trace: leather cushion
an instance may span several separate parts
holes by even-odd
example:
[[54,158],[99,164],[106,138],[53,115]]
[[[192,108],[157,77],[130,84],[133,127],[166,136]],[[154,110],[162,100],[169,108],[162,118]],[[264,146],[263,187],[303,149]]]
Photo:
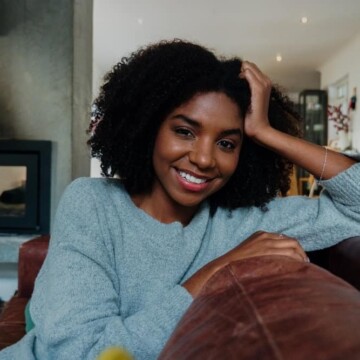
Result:
[[16,342],[22,338],[25,334],[25,322],[24,309],[29,299],[24,298],[20,298],[17,296],[13,296],[9,302],[7,302],[0,316],[0,350]]
[[22,244],[19,250],[18,278],[18,292],[20,297],[30,298],[32,294],[35,280],[47,254],[48,250],[49,242],[49,236],[41,236],[26,242]]
[[161,354],[158,360],[213,359],[280,359],[284,360],[323,359],[360,359],[360,338],[359,334],[360,314],[360,293],[350,285],[328,272],[312,264],[299,262],[283,256],[264,256],[251,258],[232,263],[215,274],[208,282],[180,321]]
[[329,251],[329,270],[347,281],[359,290],[360,290],[360,236],[356,236],[345,240],[330,248]]

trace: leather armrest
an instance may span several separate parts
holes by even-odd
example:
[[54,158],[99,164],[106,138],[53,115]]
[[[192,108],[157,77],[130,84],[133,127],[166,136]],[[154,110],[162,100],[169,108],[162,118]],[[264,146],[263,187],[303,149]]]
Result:
[[25,319],[24,310],[28,300],[27,298],[19,298],[16,294],[6,303],[4,308],[0,315],[0,350],[15,343],[21,339],[25,334]]
[[0,315],[0,350],[17,342],[25,335],[25,309],[33,290],[35,280],[40,269],[47,254],[49,240],[49,236],[40,236],[22,244],[19,250],[18,279],[18,292],[6,303],[4,308]]
[[330,271],[336,275],[342,278],[351,284],[359,290],[360,290],[360,236],[356,236],[345,240],[334,246],[329,249],[329,259],[328,266]]
[[19,251],[18,276],[18,297],[30,298],[33,291],[34,285],[35,280],[47,254],[49,242],[49,236],[45,235],[33,239],[26,242],[21,245]]
[[325,270],[313,264],[300,262],[284,256],[260,256],[233,262],[216,273],[207,283],[182,318],[162,351],[158,360],[242,359],[242,360],[265,359],[299,360],[308,359],[340,359],[355,360],[360,359],[360,338],[358,334],[360,319],[360,292],[344,281]]

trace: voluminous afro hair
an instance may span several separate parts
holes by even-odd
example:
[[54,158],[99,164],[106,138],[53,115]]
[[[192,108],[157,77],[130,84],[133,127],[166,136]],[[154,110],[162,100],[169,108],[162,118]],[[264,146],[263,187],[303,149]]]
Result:
[[[91,136],[88,143],[91,147],[92,155],[100,160],[103,175],[110,177],[117,175],[130,194],[146,193],[150,191],[155,177],[152,161],[154,144],[160,126],[168,114],[177,107],[191,99],[195,94],[215,91],[224,93],[238,105],[241,116],[244,117],[249,107],[251,95],[249,85],[246,80],[239,77],[242,62],[239,58],[227,59],[217,58],[212,52],[201,46],[181,40],[161,42],[141,49],[124,58],[107,74],[99,95],[94,102],[96,113],[96,126],[90,126]],[[213,207],[221,206],[229,209],[252,205],[264,207],[269,200],[280,194],[285,195],[290,185],[289,176],[293,165],[280,156],[260,146],[245,136],[237,169],[227,184],[210,198]],[[292,135],[299,136],[299,118],[294,110],[291,102],[276,88],[272,87],[269,109],[269,121],[274,128]]]

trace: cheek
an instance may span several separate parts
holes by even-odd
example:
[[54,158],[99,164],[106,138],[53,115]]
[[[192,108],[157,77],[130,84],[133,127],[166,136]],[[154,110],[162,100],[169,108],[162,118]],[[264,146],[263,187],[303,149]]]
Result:
[[156,142],[154,149],[153,158],[157,157],[160,159],[171,161],[169,160],[176,160],[177,158],[182,156],[188,152],[190,144],[182,140],[180,140],[175,137],[170,133],[159,136]]
[[160,158],[164,157],[164,154],[166,154],[166,149],[170,147],[169,144],[168,137],[166,136],[161,132],[160,132],[157,137],[156,139],[154,148],[153,153],[153,158],[155,158],[160,157]]
[[223,162],[222,170],[224,175],[228,176],[226,177],[231,177],[236,170],[239,160],[239,153],[235,154],[234,155],[234,156],[229,157],[225,160]]
[[155,147],[154,145],[153,155],[152,159],[154,168],[158,175],[160,170],[163,169],[163,170],[183,156],[184,150],[179,141],[172,136],[172,134],[167,132],[168,133],[163,133],[159,134],[156,140]]

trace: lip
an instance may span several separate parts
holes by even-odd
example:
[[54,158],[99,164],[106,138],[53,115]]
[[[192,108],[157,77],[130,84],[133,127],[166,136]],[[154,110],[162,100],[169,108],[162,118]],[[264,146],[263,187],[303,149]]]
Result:
[[[195,192],[200,192],[204,190],[210,186],[210,182],[212,178],[204,176],[201,176],[190,171],[175,169],[177,179],[179,183],[182,188],[188,191]],[[186,172],[186,173],[191,175],[200,179],[207,180],[203,183],[198,184],[189,182],[179,174],[179,171]]]

